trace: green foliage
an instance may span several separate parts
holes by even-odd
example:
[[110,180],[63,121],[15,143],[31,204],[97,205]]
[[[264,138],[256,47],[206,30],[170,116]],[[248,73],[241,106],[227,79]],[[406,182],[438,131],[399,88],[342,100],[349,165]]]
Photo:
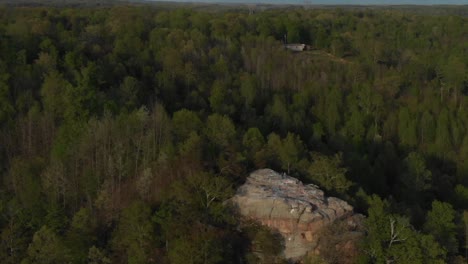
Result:
[[96,237],[95,233],[96,229],[96,222],[91,213],[89,209],[81,208],[73,217],[68,231],[66,235],[66,244],[70,250],[70,254],[74,261],[80,263],[84,263],[87,259],[89,254],[88,250],[91,251],[90,247],[92,243],[96,241]]
[[233,193],[231,182],[222,176],[214,176],[208,173],[195,173],[197,174],[190,175],[183,181],[179,181],[174,184],[173,195],[176,200],[179,201],[180,208],[187,216],[190,215],[196,219],[200,219],[209,222],[217,222],[225,220],[228,216],[226,213],[226,207],[222,204],[226,199],[230,198]]
[[436,200],[432,204],[432,210],[428,212],[424,226],[425,231],[434,236],[434,237],[444,249],[446,252],[453,253],[457,252],[458,242],[456,238],[457,230],[456,232],[457,227],[455,223],[455,218],[456,212],[450,204],[442,202]]
[[435,134],[436,124],[434,119],[431,113],[427,111],[425,111],[422,116],[421,119],[420,123],[421,137],[421,142],[424,144],[433,143],[435,139]]
[[300,165],[300,160],[304,152],[303,143],[300,138],[300,137],[289,132],[283,140],[278,153],[283,169],[287,170],[289,174],[291,167]]
[[67,249],[63,245],[60,240],[54,232],[46,226],[44,226],[34,234],[32,241],[28,248],[26,258],[21,261],[22,264],[35,263],[40,264],[67,263],[69,259]]
[[39,176],[42,170],[44,162],[41,158],[36,157],[27,160],[17,159],[13,160],[11,165],[10,172],[11,178],[16,189],[18,199],[22,207],[26,209],[31,215],[31,225],[40,225],[42,216],[44,216],[43,197],[41,193],[41,180]]
[[64,96],[63,91],[69,87],[70,85],[59,73],[54,71],[50,73],[45,76],[44,81],[41,88],[41,93],[42,99],[44,106],[45,111],[52,113],[55,117],[63,117],[64,112],[66,109],[66,101],[65,103],[66,98]]
[[315,182],[322,188],[328,191],[334,191],[341,194],[345,194],[352,185],[352,182],[347,179],[346,175],[347,169],[342,167],[343,160],[342,159],[342,153],[335,154],[334,156],[328,156],[318,153],[313,153],[312,157],[313,161],[308,169],[308,177],[311,181]]
[[426,167],[426,163],[423,156],[421,154],[414,152],[410,152],[404,161],[405,168],[405,172],[402,176],[401,183],[402,196],[412,202],[418,202],[422,197],[423,193],[431,188],[431,173]]
[[[468,199],[468,148],[466,30],[468,21],[464,7],[347,9],[256,9],[249,12],[229,7],[174,8],[164,5],[154,8],[149,5],[83,4],[83,8],[68,8],[62,3],[55,7],[15,7],[23,2],[18,0],[13,6],[0,7],[0,262],[5,263],[112,263],[198,263],[281,262],[279,243],[270,233],[256,230],[246,235],[237,229],[235,219],[224,203],[251,170],[270,167],[318,184],[326,190],[346,196],[352,204],[364,193],[375,194],[389,202],[373,200],[369,209],[366,262],[424,263],[457,261],[464,252],[456,242],[461,240],[463,225],[456,217],[466,208]],[[286,36],[288,42],[306,43],[309,51],[291,52],[282,46]],[[270,253],[259,259],[256,249]],[[392,243],[392,225],[399,233]],[[361,201],[357,210],[365,210],[367,206]]]
[[299,136],[292,133],[288,133],[286,137],[282,139],[274,133],[273,133],[268,136],[267,149],[272,155],[275,163],[279,163],[282,169],[283,169],[290,173],[291,169],[297,170],[302,169],[306,162],[303,158],[304,154],[304,145]]
[[459,56],[451,55],[447,60],[447,62],[443,64],[442,72],[444,83],[441,85],[446,86],[454,92],[455,99],[457,99],[463,86],[464,81],[466,80],[467,76],[466,72],[467,72],[465,63],[461,60]]
[[49,228],[55,232],[63,232],[67,224],[67,220],[68,220],[65,214],[64,209],[59,205],[55,203],[51,203],[46,209],[46,214],[44,218],[45,223]]
[[126,76],[128,77],[125,77],[119,88],[119,91],[121,99],[121,105],[125,106],[128,109],[132,109],[138,106],[138,93],[140,89],[140,85],[138,80],[135,78],[130,76]]
[[335,134],[340,123],[341,119],[340,109],[342,102],[342,98],[340,93],[338,89],[334,89],[328,94],[326,105],[327,105],[326,114],[325,113],[326,118],[325,123],[330,134]]
[[254,127],[253,128],[249,128],[244,135],[242,141],[243,145],[249,152],[254,153],[258,151],[264,146],[265,142],[265,140],[262,134],[258,128]]
[[88,264],[110,264],[112,263],[110,259],[100,250],[94,246],[93,246],[89,249],[88,258]]
[[9,75],[4,73],[0,77],[0,106],[1,104],[0,113],[0,123],[3,123],[8,121],[12,116],[15,110],[10,98],[10,89],[7,82],[9,78]]
[[222,148],[234,143],[234,141],[236,134],[236,130],[234,125],[232,121],[226,116],[222,116],[218,114],[213,114],[208,117],[206,123],[205,134],[210,142],[212,142],[216,146]]
[[210,98],[209,97],[210,105],[214,113],[217,113],[223,115],[229,115],[233,113],[234,109],[229,103],[231,96],[229,93],[228,87],[221,81],[216,80],[213,85]]
[[229,224],[233,219],[223,202],[232,196],[233,192],[231,183],[226,179],[220,176],[200,172],[186,177],[186,179],[175,182],[171,190],[171,195],[172,199],[167,203],[163,204],[153,218],[154,222],[159,226],[166,244],[168,252],[168,257],[171,263],[225,263],[229,261],[229,248],[232,242],[222,241],[226,239],[225,232],[217,226]]
[[436,139],[436,145],[439,152],[442,157],[446,157],[447,153],[451,147],[451,136],[449,124],[449,114],[447,110],[448,109],[443,109],[439,114],[439,116],[437,120]]
[[417,136],[417,124],[407,108],[402,108],[399,113],[399,122],[398,126],[399,132],[401,143],[407,146],[414,146],[418,143]]
[[168,256],[171,263],[178,264],[188,263],[195,264],[210,264],[225,263],[223,260],[223,248],[220,243],[219,236],[214,228],[205,228],[200,230],[194,231],[188,236],[184,236],[174,240],[169,248]]
[[455,196],[456,205],[457,205],[461,208],[467,208],[468,204],[468,187],[466,187],[462,185],[458,184],[460,185],[456,185],[455,190],[454,196]]
[[200,119],[197,114],[191,111],[186,109],[182,109],[174,113],[172,121],[173,128],[173,132],[178,140],[185,140],[190,136],[192,132],[199,133],[202,127],[202,123]]
[[462,219],[464,224],[464,233],[465,231],[464,238],[464,244],[465,254],[468,253],[468,211],[464,210],[463,213]]
[[149,207],[141,202],[137,201],[132,203],[129,207],[123,210],[120,217],[116,228],[113,235],[113,244],[115,249],[121,252],[125,252],[127,263],[132,264],[146,263],[148,262],[153,241],[153,227],[151,221],[151,211]]
[[272,232],[267,228],[254,223],[248,223],[243,229],[243,231],[249,239],[251,243],[249,251],[251,252],[247,257],[247,263],[282,263],[283,259],[281,258],[282,246],[282,239],[280,235]]
[[446,251],[438,245],[432,236],[421,234],[415,230],[410,224],[407,218],[394,214],[389,213],[388,202],[384,201],[374,195],[369,202],[370,205],[366,221],[367,237],[363,240],[362,251],[366,254],[365,258],[366,262],[375,263],[386,263],[390,262],[407,263],[444,263],[444,259]]
[[275,95],[277,96],[274,96],[272,104],[268,110],[269,114],[271,117],[271,121],[279,130],[283,132],[287,130],[290,125],[291,120],[290,115],[288,112],[286,104],[283,99],[279,95]]
[[17,200],[13,199],[4,204],[4,207],[2,213],[2,227],[0,235],[0,257],[5,264],[15,264],[21,262],[25,255],[32,236],[31,228],[30,217],[26,210],[21,207]]
[[64,89],[65,95],[65,103],[67,107],[64,111],[64,115],[67,120],[85,120],[91,116],[93,112],[97,110],[97,95],[96,91],[97,79],[97,71],[96,67],[94,63],[91,63],[87,66],[82,68],[78,71],[75,72],[75,77],[77,84],[68,86]]
[[246,74],[242,76],[241,75],[241,80],[240,93],[244,100],[246,106],[251,106],[255,100],[257,93],[257,81],[254,76],[253,76]]

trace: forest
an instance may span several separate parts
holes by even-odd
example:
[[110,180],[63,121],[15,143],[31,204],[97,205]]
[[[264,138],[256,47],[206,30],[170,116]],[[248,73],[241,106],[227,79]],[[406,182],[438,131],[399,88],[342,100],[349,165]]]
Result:
[[[467,263],[468,253],[468,17],[447,13],[439,15],[395,9],[325,9],[281,8],[255,11],[244,9],[206,11],[187,8],[160,8],[156,5],[118,5],[112,6],[76,7],[24,7],[0,6],[0,262],[6,264],[88,263],[93,264],[145,264],[287,263],[281,257],[281,244],[263,227],[242,222],[225,202],[256,168],[271,168],[319,186],[330,194],[344,199],[365,215],[366,235],[360,244],[359,263]],[[284,49],[284,42],[308,44],[308,51],[294,52]],[[305,259],[304,263],[341,263],[325,254],[322,259]],[[394,239],[393,228],[399,231],[401,239]],[[207,203],[207,193],[213,194],[212,202]]]

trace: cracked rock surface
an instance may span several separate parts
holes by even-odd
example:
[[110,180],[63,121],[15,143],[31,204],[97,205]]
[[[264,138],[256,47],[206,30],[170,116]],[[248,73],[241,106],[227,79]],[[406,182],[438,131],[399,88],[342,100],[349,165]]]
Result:
[[333,197],[326,197],[323,191],[314,185],[305,185],[300,181],[292,177],[267,169],[261,169],[250,174],[245,184],[238,189],[236,194],[231,200],[242,216],[259,222],[264,225],[269,227],[281,234],[284,241],[284,257],[291,260],[297,260],[309,253],[318,254],[320,249],[319,242],[319,234],[322,229],[335,221],[345,221],[351,230],[358,226],[362,216],[354,214],[353,207],[343,200]]

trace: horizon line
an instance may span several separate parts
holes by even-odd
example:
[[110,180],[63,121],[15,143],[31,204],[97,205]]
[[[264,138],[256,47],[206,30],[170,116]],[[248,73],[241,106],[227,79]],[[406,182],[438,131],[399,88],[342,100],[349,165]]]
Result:
[[144,2],[171,2],[175,3],[208,4],[254,4],[277,5],[295,5],[322,6],[425,6],[429,7],[434,6],[468,6],[468,2],[466,3],[434,3],[436,2],[431,3],[358,3],[360,2],[367,2],[365,1],[356,1],[357,3],[323,3],[323,1],[316,1],[320,3],[313,3],[314,1],[303,0],[305,1],[297,0],[291,0],[291,2],[278,0],[261,0],[252,2],[248,2],[248,0],[141,0]]

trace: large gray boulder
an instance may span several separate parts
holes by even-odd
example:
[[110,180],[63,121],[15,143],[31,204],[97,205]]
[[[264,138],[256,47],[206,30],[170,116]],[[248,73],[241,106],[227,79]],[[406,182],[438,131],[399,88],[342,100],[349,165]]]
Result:
[[[362,216],[354,214],[353,207],[343,200],[333,197],[325,197],[324,192],[314,185],[305,185],[300,181],[284,174],[280,174],[270,169],[262,169],[251,173],[245,184],[240,187],[235,195],[231,200],[242,216],[260,223],[280,233],[284,241],[284,257],[291,260],[297,260],[308,254],[320,254],[320,234],[324,228],[337,221],[342,221],[348,226],[347,231],[354,232],[360,224]],[[341,246],[348,249],[354,247],[345,241]]]

